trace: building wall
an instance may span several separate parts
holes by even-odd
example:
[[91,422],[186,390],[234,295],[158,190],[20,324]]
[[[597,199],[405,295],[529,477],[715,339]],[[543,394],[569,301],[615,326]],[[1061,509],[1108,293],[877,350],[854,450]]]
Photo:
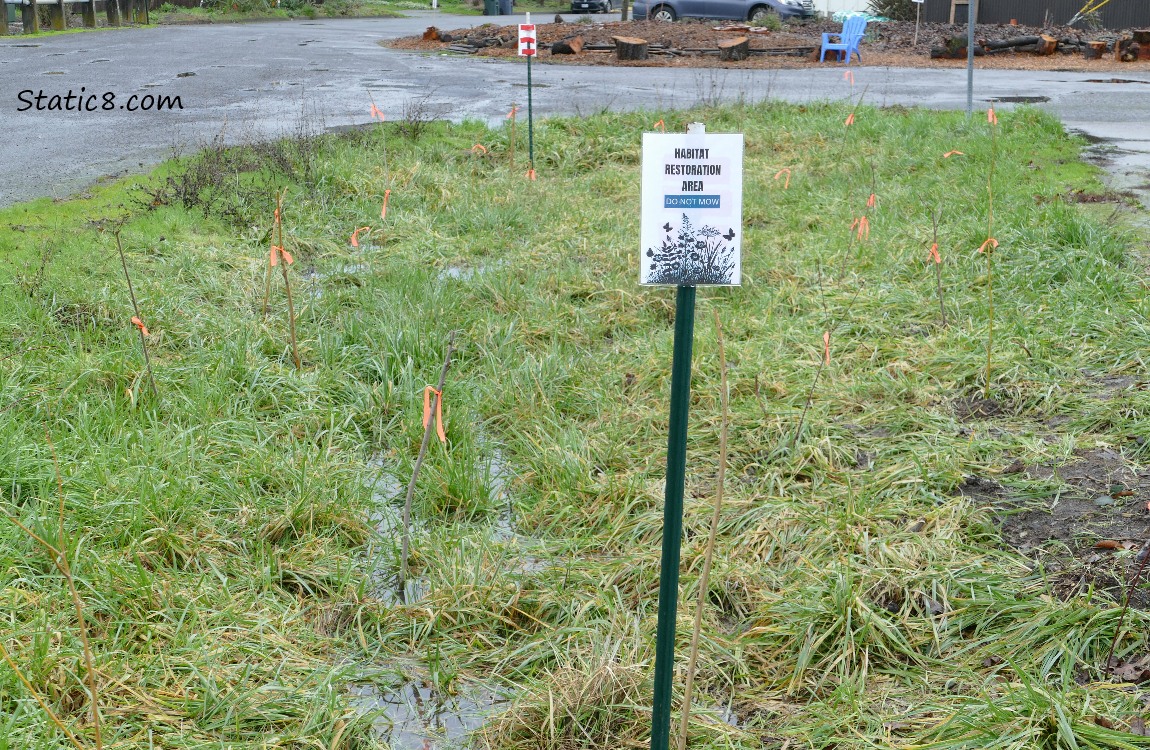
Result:
[[[1083,6],[1085,0],[981,0],[979,4],[978,23],[1008,23],[1014,18],[1021,24],[1036,26],[1044,25],[1048,20],[1057,25],[1066,24]],[[1150,27],[1150,3],[1145,0],[1111,0],[1099,11],[1104,27],[1111,28]],[[934,22],[948,22],[952,0],[926,0],[923,9],[923,20]],[[966,13],[960,5],[956,12],[956,19],[965,22]]]
[[858,11],[866,11],[868,6],[867,0],[814,0],[816,12],[831,14],[843,11],[853,12]]

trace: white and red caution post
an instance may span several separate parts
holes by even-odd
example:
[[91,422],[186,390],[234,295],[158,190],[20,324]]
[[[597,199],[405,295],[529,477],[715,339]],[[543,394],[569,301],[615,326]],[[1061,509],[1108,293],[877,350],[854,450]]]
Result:
[[531,22],[530,13],[526,13],[526,23],[519,25],[518,42],[518,55],[527,57],[527,74],[529,137],[529,164],[528,179],[535,180],[535,173],[533,159],[533,112],[531,68],[532,58],[536,56],[538,47],[537,42],[537,26]]

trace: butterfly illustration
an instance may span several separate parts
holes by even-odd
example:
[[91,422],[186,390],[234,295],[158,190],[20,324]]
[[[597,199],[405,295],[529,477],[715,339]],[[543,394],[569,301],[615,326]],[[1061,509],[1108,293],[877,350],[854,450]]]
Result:
[[722,235],[725,240],[731,241],[735,237],[735,233],[732,227],[726,235]]
[[672,226],[668,221],[663,227],[664,231],[668,233],[672,232]]

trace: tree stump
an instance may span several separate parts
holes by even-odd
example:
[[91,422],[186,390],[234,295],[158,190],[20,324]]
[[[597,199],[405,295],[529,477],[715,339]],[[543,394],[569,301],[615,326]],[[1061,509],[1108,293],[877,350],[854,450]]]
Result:
[[584,40],[582,36],[577,36],[572,39],[558,41],[552,44],[550,50],[552,55],[561,54],[578,54],[582,51],[584,44]]
[[1133,30],[1133,41],[1139,45],[1139,49],[1138,58],[1142,60],[1150,60],[1150,29]]
[[1108,44],[1104,41],[1090,41],[1084,49],[1084,59],[1093,60],[1101,59],[1107,50]]
[[1036,54],[1043,56],[1053,55],[1057,49],[1059,41],[1055,38],[1044,34],[1040,36],[1039,41],[1036,47]]
[[648,41],[640,38],[616,36],[612,38],[616,46],[616,53],[617,59],[621,61],[640,60],[646,60],[648,57]]
[[748,37],[740,37],[735,39],[721,41],[717,44],[719,51],[719,57],[721,61],[742,61],[747,59],[750,55],[750,41]]
[[1125,38],[1118,41],[1115,45],[1115,60],[1123,62],[1132,62],[1138,59],[1141,52],[1142,46],[1135,42],[1133,38]]

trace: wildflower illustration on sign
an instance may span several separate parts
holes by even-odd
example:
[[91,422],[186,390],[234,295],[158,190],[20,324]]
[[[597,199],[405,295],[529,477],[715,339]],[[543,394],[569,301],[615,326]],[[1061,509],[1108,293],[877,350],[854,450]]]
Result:
[[647,285],[681,285],[690,286],[721,285],[738,286],[741,282],[741,252],[742,164],[744,141],[742,134],[679,134],[645,133],[643,141],[641,246],[640,283]]

